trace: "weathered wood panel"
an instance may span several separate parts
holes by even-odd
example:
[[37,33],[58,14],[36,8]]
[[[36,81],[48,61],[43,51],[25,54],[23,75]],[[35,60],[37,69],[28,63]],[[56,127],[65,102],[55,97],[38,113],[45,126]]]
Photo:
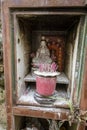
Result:
[[82,78],[81,81],[82,79],[82,84],[81,95],[80,104],[81,102],[80,107],[81,109],[85,111],[87,110],[87,16],[85,17],[84,28],[85,26],[84,31],[84,36],[83,40],[84,44],[84,51],[82,56],[83,60],[82,69]]
[[87,109],[87,47],[86,49],[86,55],[85,59],[84,70],[83,81],[82,85],[83,84],[81,96],[81,104],[80,105],[81,109],[86,111]]
[[20,106],[15,107],[17,106],[13,107],[13,113],[14,115],[25,116],[36,117],[41,118],[45,118],[58,120],[67,119],[69,115],[69,110],[68,109],[64,110],[66,109],[62,109],[48,108],[40,107],[24,106],[26,107]]
[[3,40],[3,44],[4,56],[4,67],[5,81],[6,96],[6,104],[7,118],[7,130],[14,130],[14,126],[12,112],[12,104],[13,106],[12,97],[12,83],[11,85],[12,81],[12,77],[11,72],[12,74],[11,69],[11,59],[8,57],[11,57],[11,50],[10,37],[9,39],[10,35],[10,29],[9,16],[9,12],[8,8],[3,8],[3,14],[4,16],[2,21],[3,25],[3,38],[4,36]]
[[65,6],[69,7],[73,7],[74,6],[75,7],[79,7],[87,5],[86,4],[86,0],[54,0],[56,1],[52,0],[30,0],[32,1],[26,0],[7,0],[9,4],[10,8],[11,6],[16,7],[67,7]]

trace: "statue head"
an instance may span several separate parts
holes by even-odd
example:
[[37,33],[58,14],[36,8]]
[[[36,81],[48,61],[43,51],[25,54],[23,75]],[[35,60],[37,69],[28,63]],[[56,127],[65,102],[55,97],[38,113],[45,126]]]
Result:
[[45,41],[41,41],[40,47],[43,48],[47,47],[46,46],[46,42]]
[[41,39],[40,47],[42,48],[46,48],[46,41],[44,36],[42,36]]

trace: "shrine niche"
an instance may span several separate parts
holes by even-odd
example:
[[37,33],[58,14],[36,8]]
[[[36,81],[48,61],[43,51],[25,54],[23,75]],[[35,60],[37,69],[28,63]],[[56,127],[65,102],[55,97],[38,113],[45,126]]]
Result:
[[[33,104],[35,106],[41,106],[41,104],[38,104],[34,99],[34,94],[36,90],[36,76],[33,72],[38,69],[39,66],[42,62],[43,64],[47,63],[52,64],[50,63],[54,62],[58,65],[58,69],[57,71],[61,73],[57,77],[57,81],[56,88],[55,93],[56,91],[56,99],[60,98],[65,100],[61,100],[61,106],[59,100],[56,100],[54,103],[50,104],[55,107],[55,106],[59,107],[59,106],[67,108],[67,104],[66,100],[68,100],[69,99],[72,92],[73,85],[74,81],[75,67],[77,56],[78,51],[77,50],[79,33],[80,29],[79,23],[80,21],[80,16],[76,15],[78,16],[72,15],[74,16],[68,15],[64,16],[60,15],[36,15],[32,14],[28,15],[27,14],[23,15],[19,13],[20,14],[15,14],[14,18],[17,18],[15,24],[16,27],[14,31],[17,35],[16,38],[15,47],[16,55],[15,60],[18,61],[16,65],[16,71],[17,77],[16,75],[17,82],[17,86],[19,86],[17,89],[17,104],[25,104],[29,105]],[[66,22],[60,22],[60,20]],[[19,62],[18,58],[19,59],[21,60]],[[26,101],[26,97],[27,95],[27,99]],[[21,71],[20,69],[21,66]]]

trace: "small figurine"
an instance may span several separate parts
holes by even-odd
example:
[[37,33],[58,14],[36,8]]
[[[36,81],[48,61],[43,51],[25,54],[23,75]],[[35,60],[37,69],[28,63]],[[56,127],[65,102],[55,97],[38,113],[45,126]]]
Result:
[[57,61],[57,57],[55,51],[56,50],[52,50],[51,52],[51,56],[52,60],[56,62]]
[[49,50],[46,45],[45,37],[43,36],[42,35],[40,46],[37,51],[36,54],[36,55],[32,60],[33,65],[36,66],[34,65],[38,66],[42,63],[50,63],[48,64],[52,63],[52,59],[50,58],[50,54]]

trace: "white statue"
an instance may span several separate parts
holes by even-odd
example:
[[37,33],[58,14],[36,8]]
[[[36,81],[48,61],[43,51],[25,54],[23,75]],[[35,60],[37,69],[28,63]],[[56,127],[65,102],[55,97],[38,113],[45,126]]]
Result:
[[40,46],[37,51],[36,54],[36,55],[32,60],[32,61],[34,65],[38,65],[42,63],[51,63],[52,61],[51,57],[50,59],[50,54],[49,50],[46,45],[45,37],[43,36],[41,40]]

